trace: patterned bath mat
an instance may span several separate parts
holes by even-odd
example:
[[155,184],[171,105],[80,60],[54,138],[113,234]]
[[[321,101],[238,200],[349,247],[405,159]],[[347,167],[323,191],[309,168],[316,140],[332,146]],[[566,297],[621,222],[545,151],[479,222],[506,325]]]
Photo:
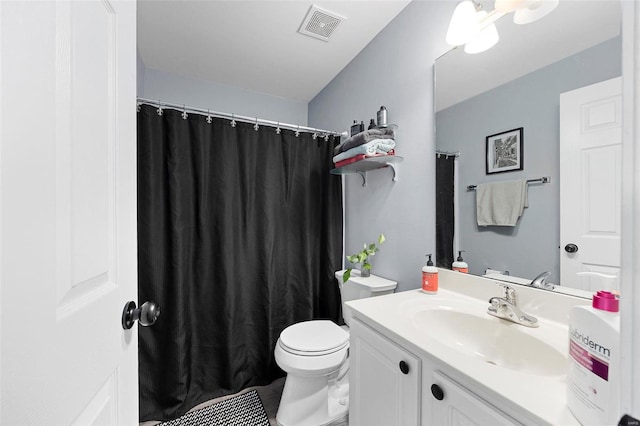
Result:
[[163,423],[157,426],[269,426],[269,421],[262,403],[256,390],[250,391],[219,402],[205,408],[188,413],[176,419]]

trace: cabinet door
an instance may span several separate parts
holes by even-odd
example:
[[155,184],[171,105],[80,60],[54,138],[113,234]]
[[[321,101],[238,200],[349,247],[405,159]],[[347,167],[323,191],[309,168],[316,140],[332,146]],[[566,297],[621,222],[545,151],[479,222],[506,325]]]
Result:
[[350,330],[350,398],[349,421],[350,426],[407,426],[418,425],[420,416],[419,410],[421,367],[420,360],[396,344],[384,337],[354,318]]
[[[444,426],[501,425],[516,425],[521,424],[479,398],[441,373],[434,371],[432,375],[432,384],[438,388],[432,388],[432,395],[425,396],[432,399],[431,408],[431,424]],[[429,384],[427,388],[433,386]]]

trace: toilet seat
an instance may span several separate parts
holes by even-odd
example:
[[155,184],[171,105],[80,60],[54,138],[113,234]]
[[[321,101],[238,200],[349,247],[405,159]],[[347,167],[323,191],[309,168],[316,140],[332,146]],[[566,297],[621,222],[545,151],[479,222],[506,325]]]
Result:
[[349,334],[344,330],[331,321],[325,320],[313,320],[294,324],[286,328],[281,334],[278,342],[280,347],[287,352],[293,354],[303,356],[319,356],[331,354],[340,351],[349,345]]

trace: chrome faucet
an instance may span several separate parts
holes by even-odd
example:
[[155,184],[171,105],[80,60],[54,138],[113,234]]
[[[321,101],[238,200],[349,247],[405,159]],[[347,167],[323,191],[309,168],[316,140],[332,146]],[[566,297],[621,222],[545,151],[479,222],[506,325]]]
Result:
[[554,289],[554,285],[545,281],[551,274],[547,271],[545,271],[540,274],[533,279],[529,285],[532,287],[537,288],[548,290],[552,290]]
[[487,312],[490,315],[510,321],[528,327],[537,327],[539,326],[537,318],[523,313],[518,306],[517,295],[514,289],[507,285],[498,283],[498,285],[504,287],[505,295],[503,298],[499,297],[492,297],[489,301],[490,305]]

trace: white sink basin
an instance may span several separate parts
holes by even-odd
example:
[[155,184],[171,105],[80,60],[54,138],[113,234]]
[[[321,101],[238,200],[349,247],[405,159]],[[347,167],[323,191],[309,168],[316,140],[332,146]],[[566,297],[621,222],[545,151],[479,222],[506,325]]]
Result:
[[487,363],[500,367],[533,374],[547,376],[565,375],[567,366],[567,358],[557,350],[543,341],[532,335],[539,329],[532,329],[487,315],[485,317],[440,306],[431,308],[415,310],[411,313],[411,319],[414,326],[442,344],[457,350],[462,353],[483,360]]

